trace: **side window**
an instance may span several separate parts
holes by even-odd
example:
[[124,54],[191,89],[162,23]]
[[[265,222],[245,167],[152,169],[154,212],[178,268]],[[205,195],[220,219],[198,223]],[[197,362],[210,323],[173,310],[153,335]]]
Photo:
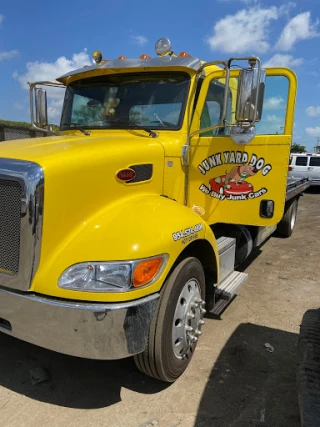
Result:
[[284,134],[289,88],[289,80],[284,76],[267,76],[266,79],[263,108],[262,118],[260,122],[256,123],[256,135],[271,135]]
[[[224,92],[225,84],[225,79],[213,79],[210,83],[201,116],[200,124],[200,128],[203,129],[218,124],[220,120],[223,107]],[[234,87],[234,93],[236,93],[236,85],[237,83],[235,79],[231,79],[231,87],[229,91],[228,97],[227,112],[226,118],[228,122],[232,122],[232,107],[234,101],[235,103],[236,96],[233,96],[232,84]],[[230,135],[230,127],[211,130],[200,134],[201,137],[210,136]]]
[[308,159],[305,155],[304,157],[302,156],[297,156],[296,159],[296,166],[307,166]]
[[289,164],[290,165],[292,165],[293,159],[293,157],[290,157]]
[[310,160],[310,166],[313,166],[320,167],[320,157],[311,157]]

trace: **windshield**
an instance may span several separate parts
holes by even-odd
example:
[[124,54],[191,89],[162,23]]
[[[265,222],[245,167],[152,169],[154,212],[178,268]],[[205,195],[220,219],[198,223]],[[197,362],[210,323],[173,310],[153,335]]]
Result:
[[136,126],[146,127],[152,129],[162,129],[175,130],[181,128],[190,81],[190,76],[185,73],[169,73],[146,73],[107,75],[79,80],[71,84],[66,91],[61,121],[61,130],[73,128],[79,125],[83,128],[106,128],[127,129]]

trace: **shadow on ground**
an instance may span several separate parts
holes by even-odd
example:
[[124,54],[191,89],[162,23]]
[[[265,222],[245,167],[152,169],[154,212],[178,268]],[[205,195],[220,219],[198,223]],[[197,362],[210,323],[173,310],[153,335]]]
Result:
[[[23,342],[0,332],[0,386],[4,387],[33,399],[61,406],[74,408],[87,409],[103,408],[121,401],[120,393],[122,387],[146,394],[157,393],[165,389],[168,385],[145,376],[136,369],[132,358],[115,361],[99,361],[77,358],[57,353]],[[49,376],[47,380],[36,384],[32,383],[30,371],[37,368]]]
[[[296,384],[298,356],[297,345],[298,335],[251,324],[241,324],[232,335],[221,352],[212,370],[202,397],[194,427],[246,427],[251,426],[260,427],[300,427],[300,419]],[[268,352],[265,346],[267,342],[274,348],[274,352]]]
[[318,186],[310,186],[305,192],[305,193],[312,194],[320,194],[320,185],[316,185]]

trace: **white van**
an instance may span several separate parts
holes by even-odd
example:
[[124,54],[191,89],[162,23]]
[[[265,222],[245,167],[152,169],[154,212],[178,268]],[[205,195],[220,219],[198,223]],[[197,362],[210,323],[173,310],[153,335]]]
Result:
[[312,181],[312,185],[320,185],[320,154],[310,153],[293,153],[290,155],[289,170],[289,178],[307,178]]

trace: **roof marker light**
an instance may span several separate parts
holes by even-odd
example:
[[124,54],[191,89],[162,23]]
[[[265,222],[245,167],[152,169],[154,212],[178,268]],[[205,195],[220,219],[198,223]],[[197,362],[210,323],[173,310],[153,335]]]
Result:
[[147,54],[142,54],[140,57],[140,59],[151,59],[151,57]]
[[129,59],[125,56],[120,56],[119,55],[118,60],[124,60]]
[[182,57],[188,57],[192,56],[188,53],[183,51],[184,52],[182,52],[177,56]]

